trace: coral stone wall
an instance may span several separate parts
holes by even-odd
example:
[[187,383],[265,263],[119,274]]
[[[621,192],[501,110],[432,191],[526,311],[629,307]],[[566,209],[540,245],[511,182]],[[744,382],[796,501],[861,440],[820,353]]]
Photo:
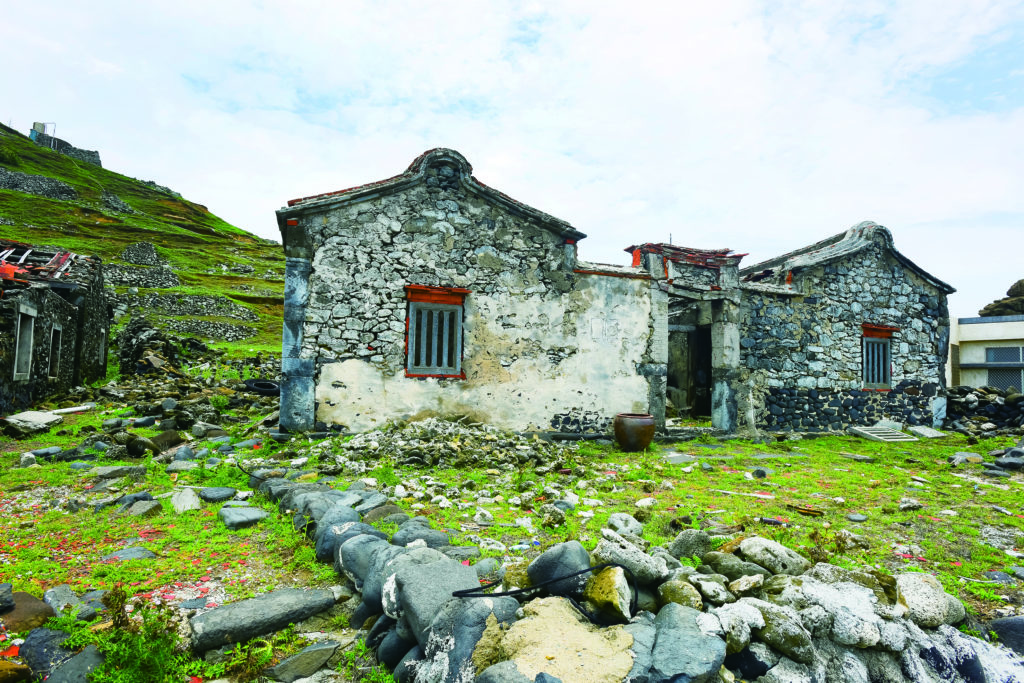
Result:
[[[933,411],[942,414],[945,354],[948,343],[948,313],[944,295],[890,255],[882,245],[876,245],[851,257],[799,273],[796,284],[803,296],[787,296],[760,291],[755,286],[744,286],[740,343],[741,363],[747,385],[761,399],[755,402],[756,425],[773,429],[815,428],[834,429],[856,424],[872,424],[883,416],[913,423],[933,423]],[[890,341],[892,391],[864,390],[862,375],[862,323],[897,327]]]

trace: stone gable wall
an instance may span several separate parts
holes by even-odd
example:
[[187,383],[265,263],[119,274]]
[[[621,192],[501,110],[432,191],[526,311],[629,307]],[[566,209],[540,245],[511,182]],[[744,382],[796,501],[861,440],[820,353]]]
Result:
[[[581,431],[604,430],[616,412],[648,412],[652,371],[639,369],[650,362],[652,294],[649,280],[573,273],[574,249],[564,239],[534,222],[465,189],[455,167],[440,165],[428,169],[426,181],[395,193],[318,212],[312,208],[298,219],[313,249],[300,354],[316,361],[317,419],[361,430],[376,427],[391,418],[433,414],[464,414],[508,428]],[[465,288],[463,369],[467,379],[405,378],[406,284]]]
[[[753,392],[761,397],[755,415],[757,425],[774,429],[838,429],[854,424],[871,424],[885,416],[912,423],[933,424],[933,411],[941,412],[945,356],[949,323],[945,295],[894,259],[879,243],[871,248],[846,259],[798,273],[796,284],[805,295],[792,297],[747,290],[743,292],[740,333],[741,367]],[[899,327],[891,339],[892,391],[862,391],[862,323]]]

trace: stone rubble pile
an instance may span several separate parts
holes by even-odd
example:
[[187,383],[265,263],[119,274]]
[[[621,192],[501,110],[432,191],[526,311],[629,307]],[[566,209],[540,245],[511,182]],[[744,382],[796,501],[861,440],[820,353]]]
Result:
[[392,425],[383,429],[359,434],[339,446],[342,452],[340,460],[392,460],[397,464],[424,467],[488,467],[501,468],[558,464],[577,448],[577,444],[558,444],[505,431],[484,424],[468,424],[436,418],[430,418],[417,422]]
[[1024,395],[1018,387],[1006,391],[990,386],[975,388],[964,386],[953,386],[949,390],[945,428],[970,436],[984,435],[989,436],[1010,433],[1024,433]]
[[979,311],[979,315],[983,317],[996,316],[1024,315],[1024,279],[1016,281],[1008,290],[1006,298],[1000,299],[992,302]]
[[[964,607],[930,575],[910,572],[892,577],[872,570],[853,571],[827,564],[814,565],[777,542],[756,536],[737,539],[713,552],[711,538],[697,529],[684,530],[669,546],[646,552],[642,525],[628,514],[614,514],[595,549],[589,553],[576,540],[554,545],[523,569],[487,558],[470,567],[467,561],[480,556],[478,547],[451,546],[447,534],[421,517],[412,518],[388,504],[388,497],[358,482],[343,492],[320,483],[297,483],[262,470],[250,481],[313,539],[318,560],[329,562],[355,586],[359,603],[349,623],[366,627],[365,641],[401,683],[454,682],[522,683],[528,681],[670,681],[790,683],[806,681],[1006,682],[1022,680],[1024,662],[1011,653],[952,628],[966,618]],[[503,591],[550,583],[533,594],[452,597],[453,592],[478,590],[481,577],[504,576]],[[617,565],[567,580],[561,578],[608,561]],[[380,521],[398,525],[392,537],[367,523]],[[696,568],[682,562],[696,556],[702,561]]]

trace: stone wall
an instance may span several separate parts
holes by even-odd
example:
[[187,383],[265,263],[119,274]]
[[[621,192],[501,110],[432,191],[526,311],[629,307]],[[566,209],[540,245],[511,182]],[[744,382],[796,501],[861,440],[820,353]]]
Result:
[[109,284],[121,286],[129,286],[151,288],[168,288],[180,285],[180,279],[169,267],[126,266],[106,265],[105,270],[106,279]]
[[[17,412],[50,395],[68,390],[73,384],[76,363],[75,354],[77,337],[75,308],[47,288],[32,287],[23,289],[5,289],[0,302],[0,415]],[[27,379],[15,379],[16,336],[19,315],[24,310],[34,315],[30,372]],[[51,335],[55,325],[60,327],[59,357],[56,366],[56,377],[51,380]]]
[[37,145],[48,148],[81,161],[99,166],[102,166],[99,151],[87,150],[75,147],[66,141],[37,131],[32,131],[32,138]]
[[[155,293],[127,294],[108,294],[108,299],[114,308],[138,308],[148,312],[172,316],[222,316],[248,322],[256,322],[260,319],[256,313],[226,297],[213,295],[159,294]],[[115,267],[115,274],[122,270]]]
[[[933,409],[942,412],[945,354],[948,339],[948,313],[943,295],[887,253],[880,244],[843,260],[812,268],[800,274],[796,284],[799,295],[792,296],[760,291],[754,286],[744,286],[740,332],[741,364],[744,380],[754,397],[756,425],[774,428],[795,425],[869,424],[883,416],[903,421],[933,423]],[[862,376],[862,323],[897,327],[890,341],[892,391],[864,392]],[[811,388],[827,396],[829,400],[792,401],[809,394]],[[843,410],[831,414],[837,400]],[[907,387],[917,388],[917,395],[906,392]]]
[[[649,412],[652,395],[663,395],[664,359],[652,356],[665,351],[665,341],[655,336],[651,308],[656,306],[649,277],[639,271],[608,274],[575,272],[574,246],[539,222],[466,189],[455,164],[428,166],[423,182],[363,201],[303,212],[296,220],[310,246],[309,276],[303,259],[289,258],[290,278],[286,275],[285,366],[315,360],[317,419],[365,431],[391,419],[430,414],[463,414],[498,426],[524,430],[605,430],[616,412]],[[465,288],[462,378],[406,377],[406,284]],[[288,334],[290,317],[304,309],[300,332]],[[298,357],[291,361],[290,345],[297,345]]]

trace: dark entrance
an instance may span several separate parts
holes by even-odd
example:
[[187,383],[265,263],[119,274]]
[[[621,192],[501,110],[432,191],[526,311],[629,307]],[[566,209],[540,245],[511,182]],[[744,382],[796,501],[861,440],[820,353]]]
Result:
[[668,396],[680,417],[699,418],[710,418],[712,400],[712,346],[710,325],[681,325],[670,327],[669,341],[668,386]]

